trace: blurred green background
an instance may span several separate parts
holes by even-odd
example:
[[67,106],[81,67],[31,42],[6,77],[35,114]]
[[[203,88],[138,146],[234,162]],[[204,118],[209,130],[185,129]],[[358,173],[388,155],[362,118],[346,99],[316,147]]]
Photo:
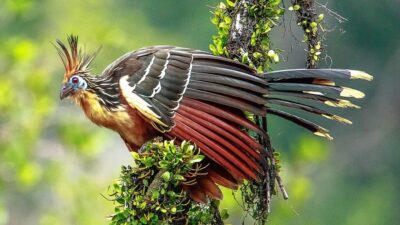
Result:
[[[131,157],[117,134],[94,125],[85,118],[82,112],[69,101],[60,102],[58,95],[63,72],[63,67],[54,48],[49,44],[57,38],[65,39],[67,34],[77,33],[90,51],[102,45],[103,49],[94,63],[94,72],[99,73],[112,61],[126,52],[144,46],[159,44],[170,44],[207,50],[212,36],[216,31],[210,21],[210,6],[216,5],[216,0],[199,1],[193,0],[178,1],[134,0],[86,0],[0,0],[0,225],[109,224],[105,217],[113,211],[113,204],[101,195],[107,195],[108,185],[118,176],[121,165],[133,163]],[[383,0],[379,1],[369,0],[359,1],[329,1],[328,7],[349,19],[349,22],[340,24],[333,19],[328,19],[330,28],[336,28],[328,36],[328,51],[333,60],[320,65],[364,70],[376,76],[372,83],[362,82],[352,83],[354,87],[366,91],[367,99],[355,102],[363,106],[362,110],[353,111],[349,110],[340,113],[355,122],[353,126],[343,126],[323,121],[337,139],[331,142],[313,137],[290,123],[271,117],[271,133],[273,143],[282,154],[283,166],[283,179],[291,197],[287,202],[278,196],[274,198],[270,224],[398,224],[400,220],[400,175],[400,152],[397,148],[400,144],[400,92],[399,60],[400,56],[399,1]],[[272,39],[274,46],[286,50],[283,54],[286,60],[274,68],[287,68],[304,67],[304,46],[295,39],[303,37],[288,11],[285,21],[285,28],[277,28]],[[231,216],[228,223],[241,224],[244,214],[234,201],[230,191],[226,191],[222,206],[230,209]]]

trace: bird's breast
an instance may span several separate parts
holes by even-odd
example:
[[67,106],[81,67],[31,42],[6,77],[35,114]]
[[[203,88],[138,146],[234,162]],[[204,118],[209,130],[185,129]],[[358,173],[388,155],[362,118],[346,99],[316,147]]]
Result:
[[137,111],[138,110],[133,109],[126,105],[122,105],[115,109],[111,110],[104,107],[96,98],[93,93],[93,96],[87,96],[80,101],[80,105],[86,115],[92,122],[96,124],[113,130],[120,134],[121,137],[127,142],[136,146],[140,146],[155,136],[157,132],[155,130]]

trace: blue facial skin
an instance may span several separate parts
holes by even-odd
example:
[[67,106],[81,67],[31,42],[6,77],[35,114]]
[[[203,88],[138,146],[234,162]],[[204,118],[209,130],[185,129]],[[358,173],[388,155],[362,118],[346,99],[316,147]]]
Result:
[[77,75],[74,76],[73,75],[63,87],[60,93],[60,98],[61,100],[69,96],[74,93],[78,92],[80,90],[85,90],[87,87],[87,82],[81,77]]
[[74,90],[75,92],[79,90],[85,90],[87,88],[87,84],[85,80],[79,76],[74,76],[70,78],[66,86],[66,88],[70,88]]

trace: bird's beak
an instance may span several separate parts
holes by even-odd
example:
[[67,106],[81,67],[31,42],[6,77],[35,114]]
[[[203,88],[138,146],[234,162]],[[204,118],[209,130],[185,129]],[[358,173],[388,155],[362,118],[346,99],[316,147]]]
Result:
[[60,100],[62,100],[66,98],[72,94],[73,92],[73,88],[71,86],[67,85],[63,85],[63,87],[60,93]]

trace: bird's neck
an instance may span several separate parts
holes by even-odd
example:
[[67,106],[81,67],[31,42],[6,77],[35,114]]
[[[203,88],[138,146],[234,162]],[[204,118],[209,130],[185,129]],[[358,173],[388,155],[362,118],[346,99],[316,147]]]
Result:
[[112,77],[104,77],[90,76],[87,78],[88,82],[88,87],[90,88],[90,92],[94,95],[94,97],[99,103],[102,107],[104,107],[109,110],[114,110],[120,106],[120,100],[119,87],[118,83],[113,80]]
[[86,79],[88,85],[87,89],[78,94],[75,98],[76,103],[80,106],[88,118],[93,122],[99,125],[108,127],[106,124],[108,123],[107,120],[112,117],[112,113],[118,111],[124,111],[123,107],[120,102],[119,97],[118,83],[113,83],[111,79],[101,77],[91,76],[87,76]]

